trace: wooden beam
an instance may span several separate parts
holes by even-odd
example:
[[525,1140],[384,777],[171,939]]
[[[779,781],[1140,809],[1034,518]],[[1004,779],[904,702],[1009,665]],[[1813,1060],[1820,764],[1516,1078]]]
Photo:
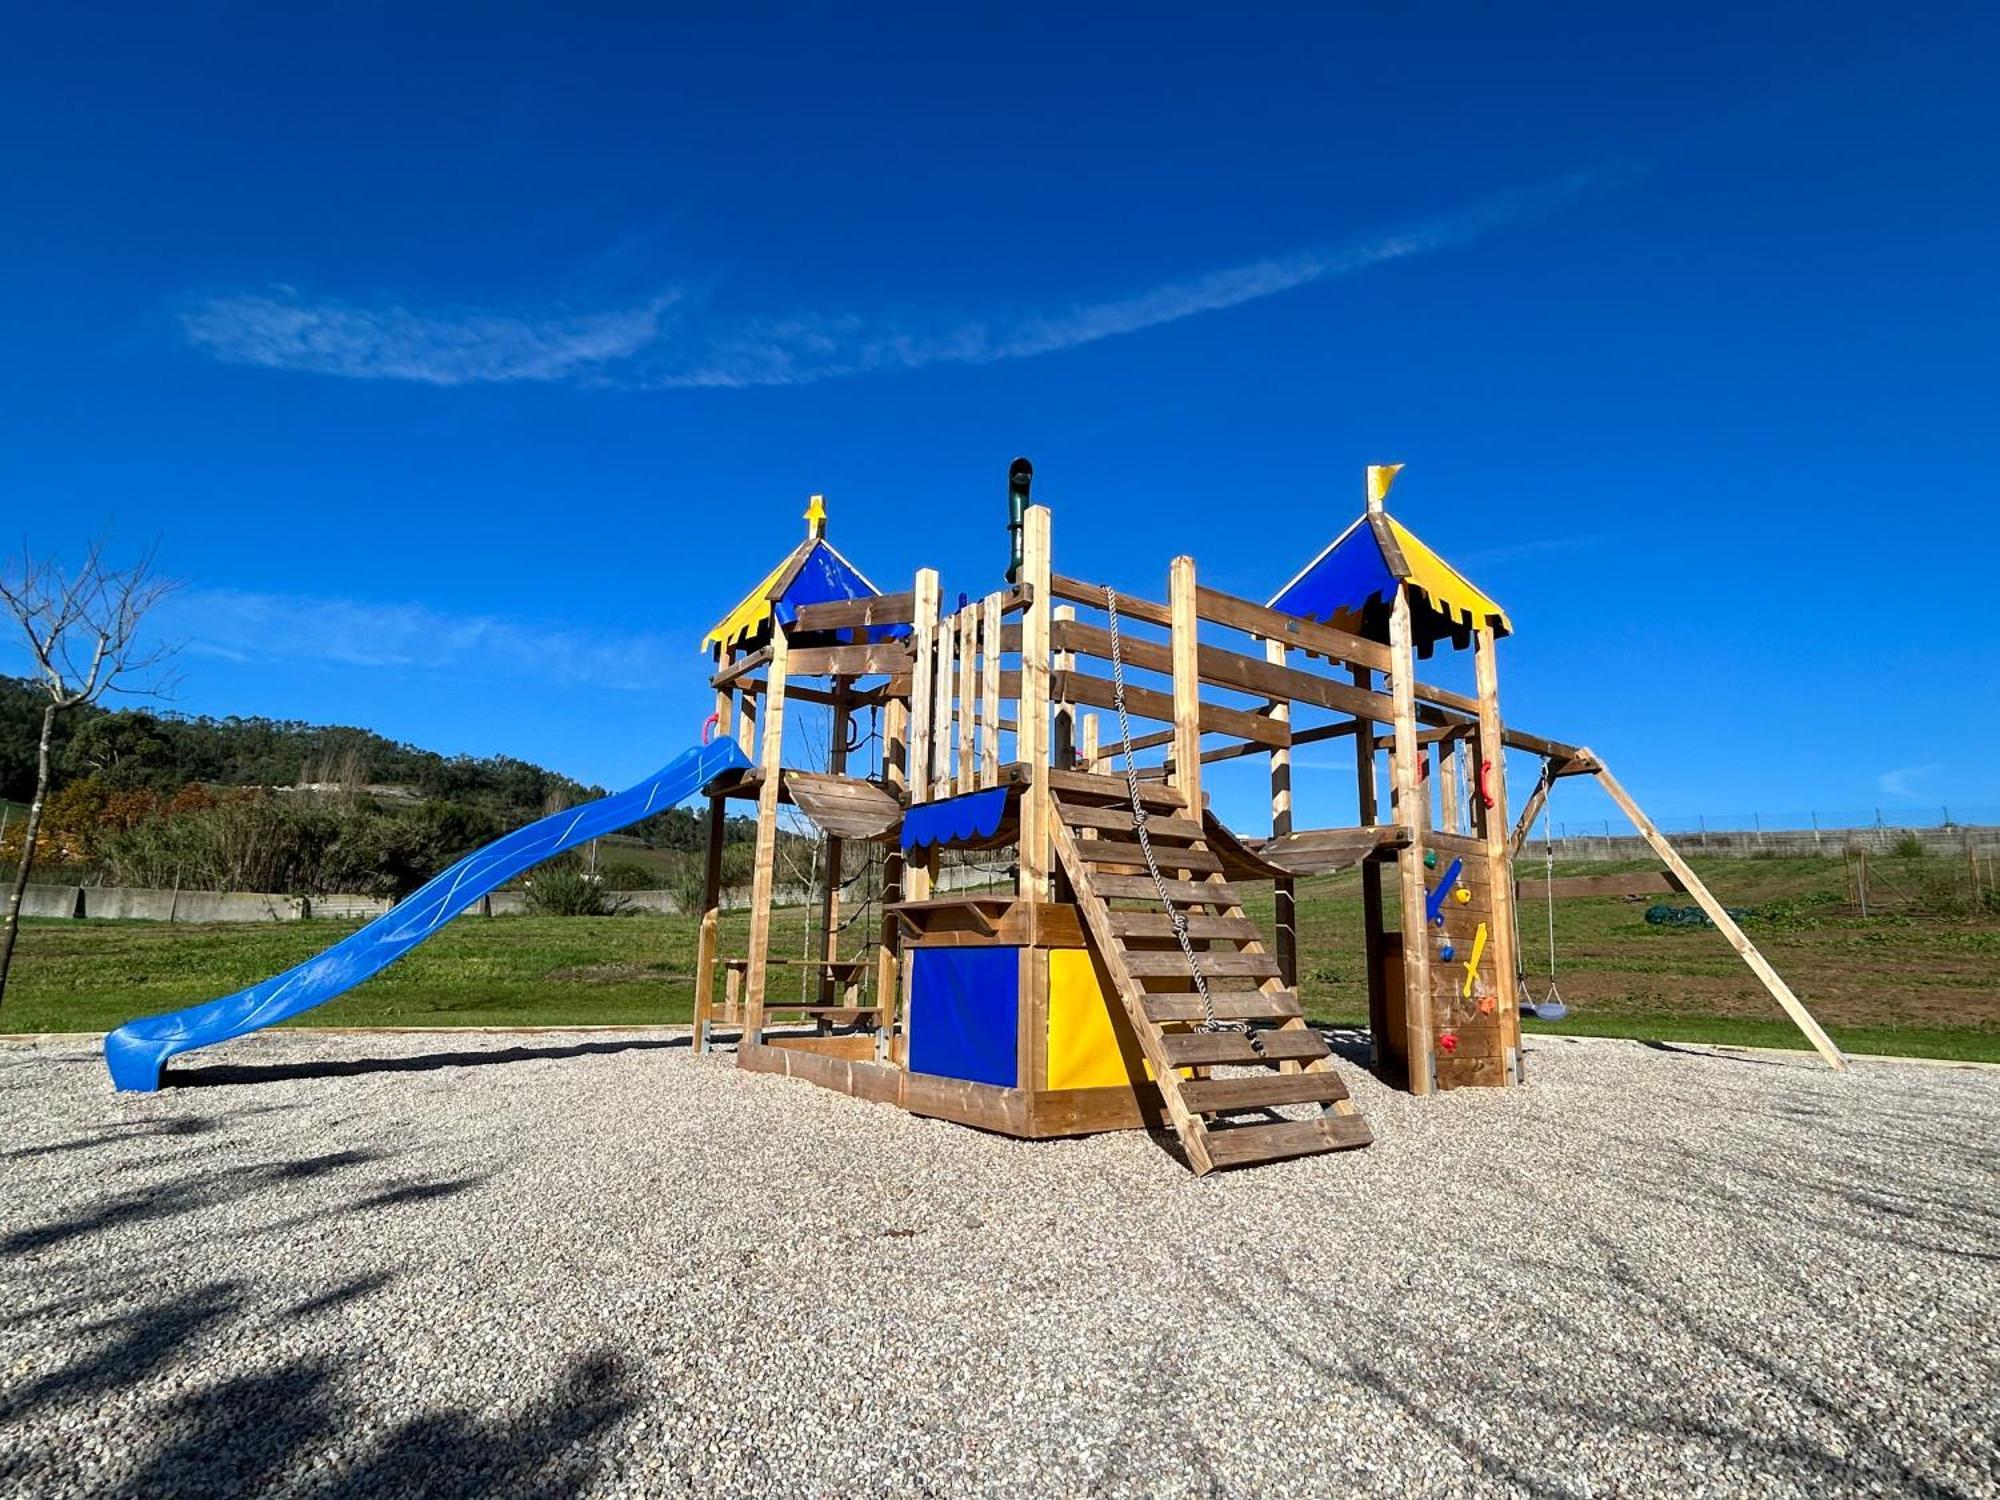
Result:
[[1474,767],[1470,791],[1472,826],[1484,845],[1491,905],[1490,947],[1497,1018],[1502,1047],[1510,1050],[1514,1063],[1510,1082],[1521,1082],[1521,1062],[1517,938],[1506,779],[1506,760],[1497,682],[1497,638],[1490,623],[1481,622],[1474,630],[1474,655],[1480,724],[1478,738],[1480,764]]
[[[1281,746],[1291,743],[1288,728],[1265,715],[1201,701],[1198,708],[1202,731],[1229,734],[1264,746]],[[1080,672],[1058,673],[1053,682],[1054,692],[1070,701],[1106,709],[1115,708],[1116,699],[1112,680]],[[1123,697],[1130,715],[1169,724],[1176,723],[1175,698],[1169,694],[1127,683]]]
[[868,644],[807,647],[790,650],[788,658],[790,674],[797,677],[893,675],[910,669],[911,657],[909,647],[900,641]]
[[1847,1060],[1820,1025],[1742,931],[1739,925],[1601,762],[1585,750],[1596,768],[1593,774],[1672,873],[1680,879],[1686,889],[1831,1068],[1845,1071]]
[[1194,558],[1184,555],[1174,558],[1170,566],[1169,596],[1172,627],[1171,646],[1173,738],[1173,772],[1169,780],[1185,799],[1189,808],[1197,812],[1203,805],[1201,782],[1201,741],[1203,705],[1200,696],[1198,621],[1195,602],[1196,588]]
[[878,595],[848,600],[837,600],[805,605],[798,608],[791,628],[794,634],[910,623],[915,617],[915,595],[912,591],[890,595]]
[[1017,850],[1018,892],[1024,900],[1043,901],[1051,897],[1049,668],[1052,591],[1050,511],[1044,506],[1029,506],[1024,517],[1022,580],[1033,594],[1022,618],[1020,688],[1016,754],[1029,766],[1029,782],[1022,795]]
[[[1052,574],[1049,587],[1056,597],[1088,605],[1099,610],[1107,609],[1107,587]],[[1172,617],[1170,607],[1120,592],[1118,596],[1118,606],[1121,619],[1136,620],[1171,629]]]
[[[1285,987],[1296,989],[1298,981],[1296,894],[1296,883],[1289,878],[1274,881],[1274,939],[1280,976]],[[1292,756],[1290,746],[1270,750],[1269,769],[1271,814],[1271,837],[1275,840],[1289,836],[1293,830]],[[1266,661],[1280,668],[1285,667],[1286,647],[1279,639],[1265,639]],[[1273,705],[1273,718],[1289,726],[1291,715],[1290,701],[1282,701]]]
[[[1386,938],[1384,929],[1383,870],[1379,861],[1365,860],[1360,867],[1372,1063],[1381,1071],[1389,1046],[1387,997],[1382,971]],[[1364,721],[1351,720],[1346,727],[1355,739],[1358,819],[1365,826],[1378,825],[1378,770],[1372,737]],[[1370,670],[1356,665],[1350,671],[1357,687],[1370,687]]]
[[1385,672],[1390,666],[1391,652],[1377,642],[1309,620],[1284,613],[1206,587],[1198,594],[1197,607],[1202,618],[1251,633],[1267,640],[1282,640],[1284,644],[1323,658]]
[[987,596],[983,607],[982,634],[981,717],[982,721],[980,785],[989,788],[998,784],[1000,759],[1000,736],[1004,726],[1001,718],[1002,630],[1004,595],[997,592]]
[[698,1053],[707,1052],[714,1007],[714,978],[719,945],[719,903],[723,854],[726,835],[726,800],[720,797],[710,798],[707,821],[701,911],[699,915],[692,1049]]
[[[916,600],[913,624],[914,661],[909,700],[906,763],[907,798],[912,805],[929,800],[929,753],[933,671],[932,648],[938,610],[939,578],[935,569],[922,569],[916,574],[914,592]],[[904,895],[911,900],[927,899],[931,893],[930,859],[922,858],[909,862],[904,873]]]
[[762,1040],[775,868],[777,832],[776,821],[782,778],[782,738],[788,666],[788,642],[785,630],[774,623],[771,650],[771,684],[764,701],[764,719],[759,767],[762,775],[757,802],[757,836],[753,880],[745,996],[747,1009],[742,1040],[753,1045]]
[[1420,811],[1424,794],[1419,785],[1414,691],[1414,659],[1411,609],[1406,586],[1398,588],[1391,610],[1390,627],[1393,661],[1390,677],[1395,713],[1395,741],[1391,756],[1391,782],[1396,820],[1410,835],[1398,858],[1405,1013],[1404,1044],[1410,1092],[1421,1097],[1432,1092],[1433,1050],[1428,926],[1423,859],[1424,820]]

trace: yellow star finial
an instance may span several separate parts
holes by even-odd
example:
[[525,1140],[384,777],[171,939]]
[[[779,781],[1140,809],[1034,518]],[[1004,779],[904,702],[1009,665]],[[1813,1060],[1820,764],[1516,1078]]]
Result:
[[803,518],[808,522],[808,536],[814,539],[822,538],[825,534],[827,514],[823,495],[813,494]]
[[1405,464],[1398,463],[1391,465],[1370,465],[1367,469],[1367,504],[1370,511],[1382,511],[1387,496],[1396,478]]

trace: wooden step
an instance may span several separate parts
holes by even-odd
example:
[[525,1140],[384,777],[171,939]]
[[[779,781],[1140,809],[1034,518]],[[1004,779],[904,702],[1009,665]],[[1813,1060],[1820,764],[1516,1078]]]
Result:
[[[1224,881],[1188,881],[1169,878],[1164,882],[1167,898],[1180,905],[1202,905],[1217,909],[1241,907],[1241,893]],[[1159,893],[1150,875],[1122,876],[1097,873],[1090,876],[1091,884],[1097,896],[1105,898],[1159,900]],[[1089,848],[1088,843],[1079,845],[1080,850]]]
[[[1165,844],[1154,847],[1154,858],[1163,873],[1186,870],[1202,873],[1221,873],[1222,864],[1219,858],[1206,850]],[[1101,838],[1083,842],[1080,846],[1086,859],[1094,866],[1120,865],[1143,869],[1146,859],[1138,842]]]
[[[1084,772],[1051,769],[1047,774],[1049,788],[1061,797],[1129,805],[1128,785],[1124,777]],[[1141,804],[1149,809],[1181,810],[1186,808],[1186,800],[1178,790],[1162,782],[1141,780],[1140,785]]]
[[1308,1120],[1209,1128],[1205,1142],[1212,1164],[1218,1168],[1251,1165],[1290,1158],[1371,1145],[1373,1135],[1364,1116],[1331,1114]]
[[1342,1076],[1331,1071],[1282,1074],[1271,1073],[1242,1077],[1183,1080],[1180,1086],[1183,1099],[1191,1110],[1205,1114],[1309,1103],[1328,1104],[1350,1097]]
[[1258,1033],[1261,1053],[1253,1047],[1250,1038],[1241,1032],[1194,1032],[1163,1035],[1163,1052],[1174,1067],[1226,1064],[1255,1064],[1293,1060],[1313,1060],[1331,1055],[1323,1038],[1313,1029],[1299,1029],[1287,1031],[1269,1030]]
[[[1260,942],[1263,935],[1248,916],[1208,916],[1195,912],[1184,918],[1190,938],[1233,938],[1238,942]],[[1112,912],[1112,931],[1122,938],[1172,938],[1174,934],[1174,919],[1164,912]]]
[[[1211,988],[1210,997],[1216,1017],[1223,1020],[1291,1019],[1302,1016],[1302,1009],[1295,992],[1227,991]],[[1205,1018],[1200,995],[1193,993],[1154,993],[1146,996],[1143,1002],[1144,1013],[1156,1024],[1168,1022],[1202,1022]]]
[[[1198,952],[1197,958],[1205,976],[1216,977],[1262,979],[1278,977],[1276,958],[1266,953],[1215,950]],[[1191,978],[1186,954],[1177,946],[1157,951],[1126,951],[1127,970],[1135,977],[1176,977]]]
[[[1134,829],[1128,803],[1113,807],[1096,806],[1057,799],[1058,816],[1074,828],[1088,828],[1130,835]],[[1147,826],[1151,838],[1185,842],[1201,840],[1204,836],[1203,825],[1184,817],[1154,811],[1148,815]]]
[[[1255,922],[1245,917],[1228,915],[1190,914],[1185,917],[1190,938],[1198,940],[1214,940],[1261,941],[1261,933]],[[1137,912],[1118,910],[1110,914],[1112,930],[1124,939],[1173,939],[1172,919],[1163,911]]]

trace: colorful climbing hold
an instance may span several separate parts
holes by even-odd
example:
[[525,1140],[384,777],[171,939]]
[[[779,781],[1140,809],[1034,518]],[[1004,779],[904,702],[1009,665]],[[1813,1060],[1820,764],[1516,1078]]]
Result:
[[1453,960],[1455,951],[1453,944],[1447,939],[1441,946],[1440,956],[1442,961],[1449,962]]
[[1455,1053],[1459,1040],[1454,1032],[1448,1031],[1441,1034],[1438,1039],[1438,1049],[1449,1055]]
[[1426,850],[1424,856],[1424,864],[1427,869],[1435,869],[1438,862],[1437,852],[1434,850]]
[[1462,885],[1453,890],[1453,898],[1460,904],[1469,904],[1472,898],[1470,891]]

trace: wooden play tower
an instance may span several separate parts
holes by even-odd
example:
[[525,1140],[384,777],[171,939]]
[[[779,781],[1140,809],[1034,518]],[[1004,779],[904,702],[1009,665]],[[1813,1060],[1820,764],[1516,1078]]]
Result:
[[[1372,1068],[1411,1092],[1523,1082],[1513,858],[1552,781],[1596,774],[1831,1062],[1840,1054],[1589,750],[1507,727],[1500,711],[1497,645],[1511,630],[1505,611],[1386,511],[1394,467],[1370,469],[1363,514],[1263,605],[1204,585],[1189,555],[1170,561],[1162,598],[1133,597],[1056,570],[1048,508],[1028,503],[1032,471],[1019,460],[1009,474],[1014,556],[1002,585],[945,609],[938,573],[921,568],[906,592],[883,594],[827,540],[825,506],[814,497],[805,538],[711,632],[716,733],[735,736],[751,767],[713,782],[694,1024],[698,1049],[734,1031],[739,1063],[987,1129],[1032,1137],[1169,1126],[1195,1172],[1364,1145],[1371,1140],[1323,1034],[1306,1023],[1298,961],[1297,882],[1359,866]],[[781,809],[789,805],[821,831],[825,852],[814,951],[784,958],[772,952]],[[1353,741],[1352,820],[1338,827],[1296,827],[1297,748],[1339,738]],[[1253,755],[1269,767],[1269,832],[1232,832],[1203,797],[1203,768]],[[749,800],[757,813],[747,933],[740,952],[725,953],[720,905],[727,808]],[[882,845],[883,906],[865,947],[840,951],[842,873],[855,845]],[[980,892],[936,889],[941,851],[1011,850],[1010,880]],[[823,765],[786,764],[786,717],[803,704],[828,715]],[[1508,823],[1507,751],[1539,756],[1542,772],[1518,826]],[[872,777],[849,774],[852,716],[880,715],[880,767]],[[1471,692],[1428,683],[1419,667],[1441,649],[1471,653]],[[804,966],[806,1004],[779,1000],[772,974]],[[1262,885],[1273,892],[1269,932],[1245,912]]]

